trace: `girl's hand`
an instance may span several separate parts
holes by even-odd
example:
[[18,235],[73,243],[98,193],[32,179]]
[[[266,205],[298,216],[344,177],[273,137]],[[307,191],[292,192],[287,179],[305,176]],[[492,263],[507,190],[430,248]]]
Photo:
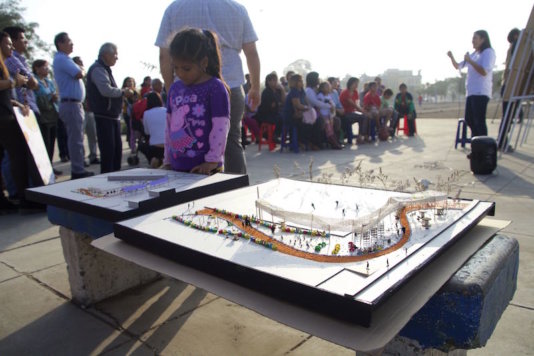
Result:
[[210,175],[214,169],[215,170],[218,166],[218,162],[205,162],[191,169],[190,173],[197,173],[201,174]]
[[24,117],[29,116],[30,109],[28,105],[24,105],[21,107],[21,111]]
[[467,63],[471,63],[471,58],[469,54],[469,52],[467,52],[464,56],[464,61]]

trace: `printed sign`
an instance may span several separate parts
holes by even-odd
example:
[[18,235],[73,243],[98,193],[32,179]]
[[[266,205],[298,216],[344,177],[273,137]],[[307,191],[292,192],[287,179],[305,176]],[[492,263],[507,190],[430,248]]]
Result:
[[28,146],[31,152],[36,165],[45,186],[46,185],[55,183],[55,177],[53,173],[52,166],[47,151],[46,147],[42,138],[41,132],[34,113],[30,110],[28,116],[24,116],[19,107],[14,107],[14,111],[18,122],[20,126]]

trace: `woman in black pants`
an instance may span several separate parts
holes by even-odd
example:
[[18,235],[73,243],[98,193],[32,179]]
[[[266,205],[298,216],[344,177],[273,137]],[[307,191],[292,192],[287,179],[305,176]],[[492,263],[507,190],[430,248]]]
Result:
[[[3,54],[0,58],[0,144],[10,157],[10,163],[11,173],[17,187],[17,197],[20,201],[19,209],[43,209],[38,205],[25,200],[24,191],[28,186],[29,176],[36,187],[43,184],[21,130],[16,119],[13,109],[13,104],[20,106],[22,110],[28,112],[28,108],[11,99],[11,91],[16,87],[20,87],[26,84],[28,78],[21,75],[17,74],[15,78],[10,78],[4,63]],[[10,36],[6,33],[1,31],[0,36],[0,45],[3,51],[12,48]],[[0,208],[2,211],[9,210],[16,208],[9,203],[2,192],[0,195]]]

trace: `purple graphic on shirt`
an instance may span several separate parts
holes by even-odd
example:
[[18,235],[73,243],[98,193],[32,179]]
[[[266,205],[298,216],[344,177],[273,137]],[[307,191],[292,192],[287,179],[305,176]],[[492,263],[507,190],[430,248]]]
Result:
[[[165,146],[166,150],[166,158],[175,170],[187,171],[204,162],[207,155],[212,159],[223,162],[224,152],[224,146],[216,151],[209,151],[220,146],[219,142],[225,144],[227,131],[223,132],[224,137],[211,138],[218,144],[215,148],[210,147],[210,134],[214,128],[213,118],[229,117],[229,100],[228,93],[222,82],[215,77],[203,83],[187,86],[180,81],[174,82],[169,91],[167,133]],[[216,124],[217,131],[221,124]],[[212,152],[218,152],[215,156]]]

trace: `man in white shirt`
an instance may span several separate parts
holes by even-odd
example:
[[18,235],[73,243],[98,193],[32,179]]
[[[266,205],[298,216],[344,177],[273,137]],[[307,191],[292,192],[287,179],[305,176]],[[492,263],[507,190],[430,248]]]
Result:
[[224,79],[231,89],[230,102],[231,106],[230,125],[225,153],[225,172],[246,174],[246,164],[243,149],[240,142],[241,138],[241,121],[243,116],[245,104],[243,91],[244,77],[241,60],[239,56],[242,49],[246,58],[251,80],[251,87],[248,95],[250,108],[255,111],[260,101],[260,62],[255,43],[258,39],[246,10],[244,6],[232,0],[175,0],[166,10],[162,19],[155,45],[160,47],[160,67],[167,92],[174,79],[173,66],[169,51],[169,45],[175,33],[186,27],[192,27],[214,31],[219,39],[223,64],[222,73]]

